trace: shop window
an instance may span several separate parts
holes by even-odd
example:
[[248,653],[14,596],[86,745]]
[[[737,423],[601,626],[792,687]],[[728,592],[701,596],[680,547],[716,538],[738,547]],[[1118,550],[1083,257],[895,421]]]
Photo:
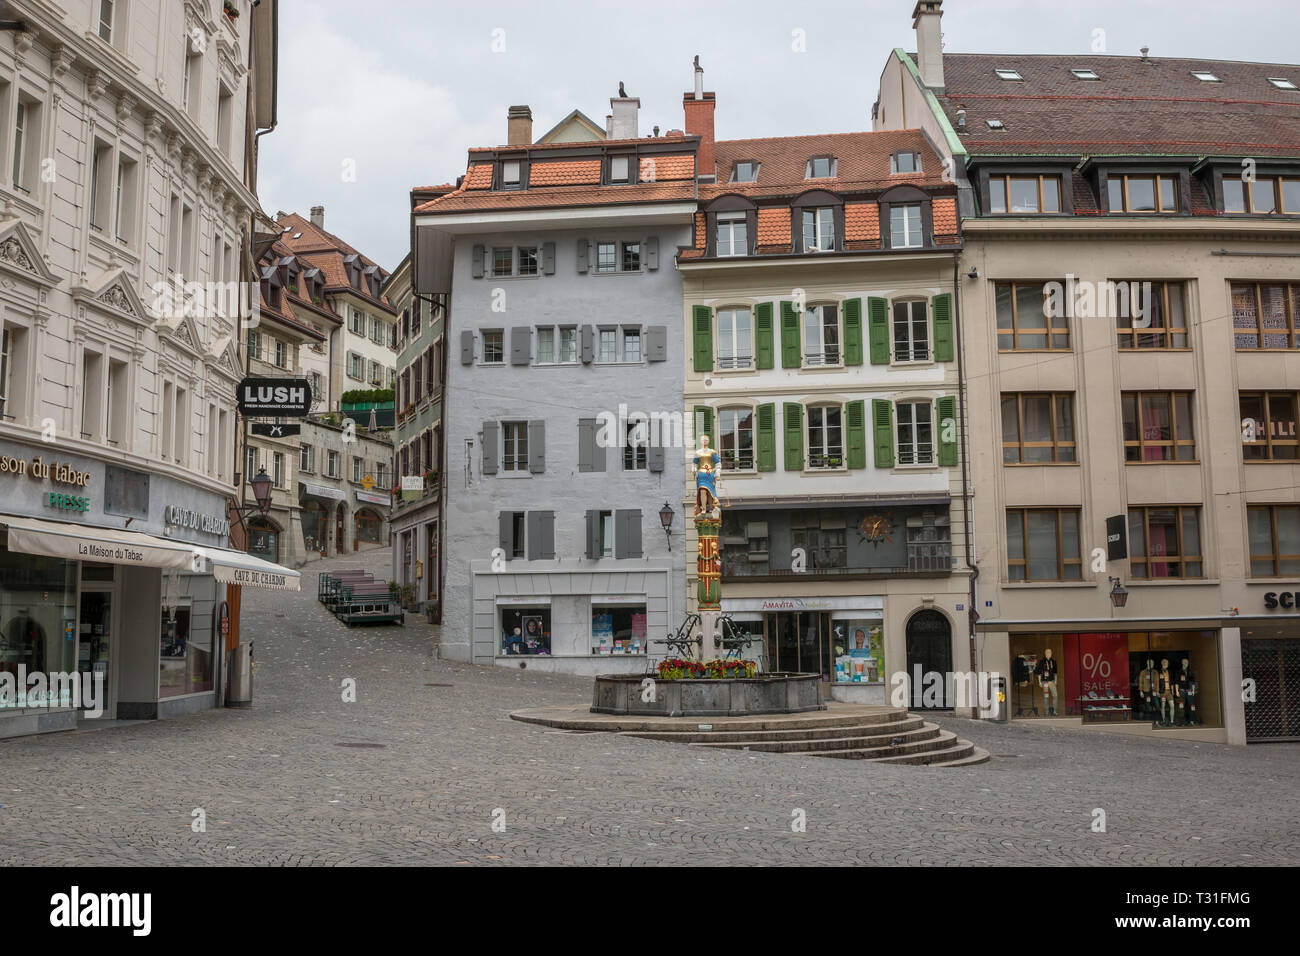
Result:
[[1126,462],[1195,461],[1196,455],[1191,409],[1191,392],[1124,392],[1121,397],[1125,458]]
[[1079,511],[1075,509],[1029,509],[1013,508],[1006,511],[1008,559],[1008,580],[1015,582],[1081,580],[1081,569],[1079,534]]
[[164,698],[213,690],[212,634],[210,629],[202,629],[202,633],[194,633],[191,606],[185,604],[165,606],[161,609],[160,644],[160,672],[159,697]]
[[1251,283],[1233,282],[1231,288],[1235,347],[1239,350],[1252,349],[1283,349],[1300,348],[1300,283]]
[[254,519],[249,522],[248,546],[247,553],[277,564],[279,559],[278,547],[279,541],[277,529],[268,521],[264,519]]
[[1001,400],[1003,460],[1007,464],[1075,463],[1077,459],[1073,425],[1073,407],[1074,397],[1072,393],[1002,393]]
[[301,519],[304,548],[310,552],[317,552],[323,555],[327,552],[328,532],[328,515],[326,509],[319,501],[308,501],[303,506],[301,513]]
[[884,683],[886,679],[885,659],[883,645],[883,626],[879,620],[856,619],[834,619],[831,626],[835,648],[835,681],[843,683]]
[[995,283],[995,296],[999,349],[1006,351],[1070,350],[1068,311],[1064,298],[1059,291],[1065,288],[1064,282],[1042,283]]
[[1300,506],[1288,505],[1252,506],[1248,508],[1248,521],[1252,577],[1267,577],[1300,575]]
[[[28,673],[73,672],[76,664],[77,642],[75,633],[77,580],[77,562],[7,551],[7,529],[0,531],[0,628],[0,673],[12,674],[15,686],[20,665]],[[0,699],[0,708],[18,708],[19,699]]]
[[535,655],[551,653],[551,609],[547,607],[508,606],[499,608],[501,633],[500,655]]
[[593,654],[635,655],[647,653],[646,605],[592,605],[591,643]]
[[1185,283],[1140,281],[1122,281],[1109,284],[1113,298],[1109,305],[1116,317],[1118,346],[1121,350],[1144,349],[1176,349],[1187,348],[1189,344],[1184,298]]
[[1130,573],[1135,578],[1194,578],[1203,576],[1203,562],[1199,523],[1200,509],[1195,507],[1157,507],[1153,508],[1133,508],[1128,512]]
[[355,542],[359,543],[378,544],[382,541],[380,536],[382,521],[379,515],[369,509],[362,509],[357,512],[354,519],[355,525]]

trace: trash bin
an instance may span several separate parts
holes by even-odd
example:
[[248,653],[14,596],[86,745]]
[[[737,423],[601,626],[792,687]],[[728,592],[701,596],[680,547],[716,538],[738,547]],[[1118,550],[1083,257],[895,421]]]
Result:
[[229,664],[227,680],[227,707],[250,707],[252,702],[253,651],[251,642],[246,642],[238,645],[229,652]]
[[994,676],[990,678],[991,684],[990,690],[989,711],[985,718],[995,722],[1004,723],[1008,721],[1007,679],[1002,676]]

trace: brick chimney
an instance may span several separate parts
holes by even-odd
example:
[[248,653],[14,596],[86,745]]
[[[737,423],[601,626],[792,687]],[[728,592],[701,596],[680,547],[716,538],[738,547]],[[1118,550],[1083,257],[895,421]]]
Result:
[[684,93],[685,133],[700,136],[697,158],[698,178],[716,180],[714,120],[715,93],[703,91],[703,70],[696,55],[695,60],[695,91]]
[[310,213],[310,220],[313,226],[323,229],[324,221],[324,205],[311,206]]
[[508,130],[507,145],[514,146],[532,145],[532,115],[530,107],[526,105],[510,106],[508,112]]
[[918,68],[922,82],[929,88],[942,89],[945,85],[941,28],[942,0],[918,0],[913,11],[913,25],[917,38],[917,48]]

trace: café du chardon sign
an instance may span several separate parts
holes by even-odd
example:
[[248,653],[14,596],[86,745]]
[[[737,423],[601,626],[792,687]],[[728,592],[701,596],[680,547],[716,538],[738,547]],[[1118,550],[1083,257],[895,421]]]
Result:
[[267,416],[305,417],[311,411],[312,393],[310,382],[306,379],[268,378],[247,378],[241,381],[237,393],[238,411],[246,417]]

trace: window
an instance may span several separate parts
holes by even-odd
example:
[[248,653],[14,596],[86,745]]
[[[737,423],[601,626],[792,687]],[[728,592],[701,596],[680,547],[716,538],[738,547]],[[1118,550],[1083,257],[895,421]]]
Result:
[[13,187],[28,192],[29,178],[25,154],[31,141],[35,139],[31,126],[32,115],[35,111],[27,101],[20,99],[17,105],[15,127],[12,175]]
[[986,119],[986,124],[990,130],[1001,130],[1005,129],[1005,125],[1001,120],[995,119]]
[[995,69],[995,73],[999,79],[1006,81],[1019,81],[1023,79],[1021,75],[1017,70],[1008,68]]
[[830,157],[813,157],[808,160],[805,176],[807,178],[832,178],[836,176],[837,170],[836,160]]
[[108,43],[112,44],[113,40],[114,10],[114,0],[99,0],[98,34],[101,39]]
[[1130,462],[1173,461],[1194,461],[1196,456],[1191,409],[1191,392],[1124,392],[1121,396],[1125,461]]
[[1199,527],[1199,507],[1144,507],[1130,509],[1128,514],[1130,575],[1135,578],[1197,578],[1203,576],[1203,563]]
[[273,471],[272,475],[274,488],[280,489],[284,487],[285,471],[285,457],[283,453],[277,452],[273,454]]
[[624,447],[624,470],[645,470],[648,465],[649,421],[642,419],[626,423],[626,441]]
[[523,421],[502,422],[502,437],[503,443],[502,470],[509,472],[527,472],[529,459],[528,442],[528,421]]
[[332,478],[339,478],[340,455],[338,451],[332,450],[327,451],[326,472],[326,476]]
[[1192,76],[1203,82],[1222,82],[1214,73],[1207,71],[1190,71]]
[[997,175],[989,177],[989,213],[1019,215],[1024,214],[1061,213],[1061,177],[1057,175]]
[[287,352],[286,345],[283,341],[276,340],[274,343],[274,363],[277,368],[285,368],[287,360]]
[[1009,573],[1009,581],[1057,581],[1082,579],[1079,543],[1079,511],[1075,509],[1015,509],[1008,509],[1006,517]]
[[130,418],[130,409],[131,395],[128,376],[129,368],[126,362],[109,358],[108,368],[106,402],[106,421],[105,434],[109,443],[120,446],[126,444]]
[[609,162],[609,182],[614,183],[628,183],[630,175],[630,158],[627,156],[612,156]]
[[641,362],[641,334],[640,329],[623,329],[623,362]]
[[894,302],[893,310],[894,362],[928,361],[930,357],[928,335],[927,304],[925,300]]
[[898,424],[898,448],[897,461],[899,465],[934,465],[934,445],[932,403],[928,401],[922,402],[898,402],[896,407]]
[[375,462],[375,478],[376,486],[382,489],[388,487],[386,480],[388,475],[385,462]]
[[522,276],[534,276],[538,274],[538,251],[536,247],[522,247],[518,249],[519,255],[519,261],[518,274]]
[[753,367],[753,349],[751,315],[750,309],[720,309],[717,313],[718,348],[717,361],[719,369],[747,369]]
[[502,364],[504,360],[504,330],[483,330],[483,364]]
[[11,419],[8,403],[11,372],[11,330],[6,326],[0,334],[0,415],[5,419]]
[[351,480],[355,483],[361,483],[364,473],[364,462],[362,458],[356,457],[352,457],[351,461],[352,467],[352,476]]
[[716,254],[720,257],[745,256],[748,250],[747,229],[747,217],[745,213],[718,214],[716,228]]
[[300,459],[299,470],[308,473],[314,472],[315,462],[315,449],[313,445],[305,444],[300,447]]
[[902,152],[891,155],[891,174],[918,173],[922,171],[920,154],[916,152]]
[[599,343],[597,361],[601,363],[614,363],[617,358],[617,329],[612,329],[598,329]]
[[1267,81],[1277,88],[1287,90],[1297,90],[1298,88],[1294,82],[1286,78],[1270,77]]
[[228,156],[231,148],[231,123],[233,95],[224,85],[219,85],[216,136],[216,144],[223,155]]
[[1250,283],[1234,282],[1231,287],[1235,344],[1236,349],[1277,349],[1300,348],[1300,283]]
[[612,242],[598,242],[597,246],[596,269],[597,273],[608,273],[616,271],[617,244]]
[[808,410],[808,468],[813,469],[838,468],[844,466],[842,437],[842,408],[837,406],[811,406]]
[[622,245],[622,271],[627,272],[636,272],[641,270],[641,244],[638,242],[624,242]]
[[755,466],[754,447],[754,416],[751,408],[723,408],[718,411],[718,440],[717,445],[723,470],[753,470]]
[[647,654],[646,604],[636,605],[592,605],[592,653],[635,654]]
[[1001,401],[1003,462],[1009,464],[1072,463],[1077,462],[1073,423],[1073,393],[1002,393]]
[[612,557],[614,553],[614,516],[612,511],[600,511],[598,515],[599,525],[599,556],[604,557]]
[[364,360],[362,356],[356,353],[348,353],[348,376],[354,379],[364,381]]
[[1073,76],[1078,79],[1092,81],[1099,80],[1099,76],[1094,70],[1085,68],[1075,68],[1070,71]]
[[536,364],[549,364],[554,363],[556,358],[555,347],[555,329],[551,327],[538,327],[537,332]]
[[507,188],[518,187],[521,181],[521,162],[517,161],[504,161],[501,166],[501,177],[502,185]]
[[114,231],[117,239],[129,242],[134,234],[134,218],[137,164],[129,159],[119,156],[114,199]]
[[1070,350],[1069,320],[1064,310],[1065,299],[1060,294],[1052,295],[1056,287],[1064,289],[1064,283],[995,283],[995,296],[999,349],[1013,351],[1030,350]]
[[1299,458],[1297,434],[1297,395],[1292,392],[1240,393],[1239,402],[1242,434],[1243,458],[1247,461],[1293,461]]
[[95,141],[92,162],[90,187],[91,193],[90,199],[89,220],[93,229],[101,232],[109,220],[107,212],[109,200],[108,178],[111,172],[112,149],[111,144]]
[[1259,176],[1252,182],[1246,182],[1238,178],[1224,178],[1222,182],[1224,197],[1224,212],[1233,213],[1300,215],[1300,178],[1291,177]]
[[838,307],[829,305],[807,307],[805,311],[805,366],[839,365],[841,361]]
[[743,162],[738,162],[733,166],[731,178],[731,182],[752,182],[756,181],[760,166],[760,164],[752,161],[747,161]]
[[890,205],[890,248],[914,248],[923,246],[921,204],[917,203]]
[[257,473],[256,449],[252,447],[246,447],[245,474],[245,480],[250,483]]
[[1290,505],[1248,506],[1248,523],[1250,543],[1251,575],[1255,577],[1288,576],[1300,575],[1300,506]]
[[576,363],[578,359],[578,352],[577,329],[573,327],[563,328],[559,328],[560,344],[559,350],[560,356],[558,360],[562,363]]
[[1146,281],[1123,281],[1111,284],[1115,297],[1113,307],[1117,325],[1118,347],[1123,350],[1140,349],[1170,349],[1187,348],[1189,343],[1184,305],[1184,284]]
[[355,309],[351,309],[349,313],[349,322],[348,320],[349,331],[357,335],[364,336],[366,333],[367,326],[365,314]]
[[513,248],[493,248],[492,253],[492,277],[507,277],[513,275]]
[[811,209],[803,209],[802,217],[803,252],[829,251],[835,248],[834,210],[829,206]]
[[1148,175],[1117,175],[1108,178],[1108,208],[1110,212],[1149,213],[1174,213],[1178,210],[1176,177]]
[[193,48],[195,40],[188,35],[185,42],[185,54],[183,68],[182,99],[182,108],[192,116],[196,118],[200,108],[201,96],[201,54]]
[[261,338],[260,333],[255,330],[249,330],[248,335],[248,351],[251,359],[261,359],[261,346],[260,348]]
[[369,380],[372,385],[382,385],[383,367],[377,362],[371,360],[369,363]]

